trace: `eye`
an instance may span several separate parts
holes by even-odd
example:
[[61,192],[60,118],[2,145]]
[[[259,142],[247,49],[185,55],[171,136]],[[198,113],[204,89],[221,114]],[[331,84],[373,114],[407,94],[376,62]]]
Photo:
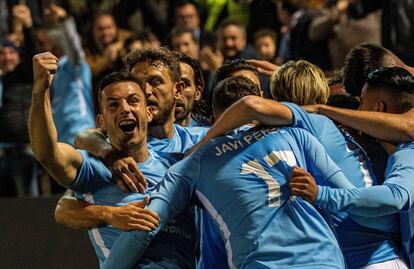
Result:
[[111,108],[116,108],[118,106],[118,102],[111,102],[107,105]]
[[182,80],[184,83],[186,88],[191,86],[191,85],[190,81],[186,79],[182,79]]
[[129,101],[131,104],[136,104],[140,103],[140,99],[136,96],[134,96],[130,98]]
[[152,79],[150,83],[151,85],[151,86],[155,87],[160,85],[161,83],[160,79],[153,79],[153,81]]

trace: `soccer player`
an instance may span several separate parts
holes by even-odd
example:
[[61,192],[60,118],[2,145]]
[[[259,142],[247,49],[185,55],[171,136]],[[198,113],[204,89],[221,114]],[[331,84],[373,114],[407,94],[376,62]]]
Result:
[[[293,266],[304,268],[344,268],[343,258],[334,236],[328,225],[316,209],[303,201],[292,196],[288,189],[288,179],[292,173],[296,174],[297,168],[291,168],[298,165],[318,174],[318,182],[335,186],[346,187],[352,186],[339,169],[327,155],[322,146],[307,132],[300,129],[259,128],[243,132],[233,133],[213,140],[170,169],[157,190],[152,196],[148,208],[159,214],[161,225],[189,203],[194,193],[220,230],[220,236],[224,242],[230,268],[285,268]],[[137,231],[123,233],[114,246],[103,268],[128,268],[142,252],[159,229],[149,233]],[[235,77],[221,82],[216,86],[226,88]]]
[[[303,128],[315,136],[325,148],[329,155],[342,170],[355,187],[368,187],[376,184],[376,179],[364,150],[350,134],[345,129],[338,127],[328,118],[317,115],[307,113],[295,104],[285,102],[281,103],[252,96],[248,96],[229,108],[210,130],[203,141],[224,133],[232,129],[257,119],[264,124],[281,126],[285,125]],[[333,221],[348,268],[358,268],[369,265],[380,264],[400,257],[398,248],[391,235],[388,231],[373,229],[360,221],[350,217],[345,213],[333,215]],[[300,105],[317,104],[324,104],[328,98],[329,90],[326,80],[321,70],[312,64],[305,61],[289,62],[284,65],[272,76],[271,83],[272,94],[276,100],[293,102]]]
[[[99,205],[122,205],[129,202],[144,200],[145,194],[135,193],[123,193],[112,180],[112,174],[99,159],[89,156],[85,151],[77,151],[70,145],[57,142],[56,130],[51,114],[49,95],[50,86],[53,79],[53,74],[57,69],[57,58],[50,53],[35,55],[33,60],[35,80],[32,105],[30,112],[29,128],[32,147],[35,155],[49,173],[61,184],[75,191],[78,198],[90,201]],[[152,118],[146,105],[145,94],[133,76],[129,73],[117,73],[106,76],[100,87],[100,106],[102,113],[98,115],[98,122],[100,127],[107,131],[111,145],[119,151],[124,151],[136,161],[147,178],[148,184],[148,192],[155,188],[172,161],[172,157],[164,158],[148,149],[147,144],[147,123]],[[193,215],[187,210],[175,219],[175,234],[163,232],[137,264],[142,268],[155,268],[159,267],[178,268],[192,268],[194,264],[194,255],[192,255],[194,240],[192,222]],[[90,230],[90,237],[100,262],[104,260],[121,231],[109,226],[105,226]],[[134,215],[142,221],[135,227],[147,231],[157,226],[157,215],[145,209],[138,209]],[[164,256],[159,256],[159,252],[164,252]]]
[[180,63],[181,76],[181,80],[184,84],[184,87],[180,96],[177,101],[175,111],[175,123],[180,125],[184,127],[195,127],[199,125],[200,117],[202,117],[198,104],[202,96],[205,86],[204,80],[202,72],[200,65],[197,60],[181,53],[177,53]]
[[[368,224],[375,229],[385,230],[392,234],[397,234],[399,230],[398,212],[402,209],[411,207],[414,191],[414,183],[412,179],[414,172],[412,157],[414,153],[414,142],[400,143],[396,148],[389,144],[386,148],[394,150],[389,158],[385,175],[386,180],[383,185],[370,188],[363,188],[344,190],[336,190],[321,186],[315,186],[315,182],[310,181],[309,187],[294,192],[316,205],[334,212],[341,212],[345,211],[356,217],[362,216],[372,218]],[[369,74],[361,94],[361,110],[386,112],[400,114],[406,112],[414,107],[414,78],[407,70],[397,67],[378,69]],[[382,264],[394,268],[408,268],[402,259],[395,259]],[[382,216],[388,216],[388,218],[377,218]]]
[[[146,83],[147,96],[151,101],[153,106],[157,113],[158,119],[157,124],[151,123],[148,128],[149,135],[148,142],[149,149],[158,152],[184,153],[198,142],[206,131],[206,128],[184,128],[174,124],[174,118],[175,94],[177,87],[183,86],[179,79],[180,75],[179,63],[176,55],[167,50],[163,49],[145,49],[134,52],[128,57],[129,70],[133,70],[144,75],[139,82]],[[73,228],[86,228],[109,224],[117,228],[126,230],[135,229],[138,221],[135,216],[136,205],[132,204],[121,206],[100,206],[64,197],[59,201],[55,214],[56,221]],[[99,132],[93,131],[83,135],[83,139],[77,139],[78,146],[85,148],[105,160],[106,164],[113,162],[110,169],[114,176],[122,179],[117,182],[126,191],[138,191],[134,177],[140,177],[148,181],[148,177],[135,168],[135,163],[131,162],[130,158],[123,158],[125,154],[118,155]],[[171,223],[165,230],[173,235],[184,229]],[[194,249],[184,251],[187,255],[194,254]],[[136,64],[143,65],[134,70]],[[194,224],[194,219],[186,221]],[[110,160],[115,155],[116,161]],[[187,244],[189,249],[191,244]]]

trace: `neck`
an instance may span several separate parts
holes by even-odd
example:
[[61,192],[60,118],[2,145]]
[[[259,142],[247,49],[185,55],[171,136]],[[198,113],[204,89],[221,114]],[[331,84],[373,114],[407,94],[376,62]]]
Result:
[[180,120],[176,120],[176,123],[182,126],[183,127],[187,127],[189,125],[191,117],[191,113],[188,113],[184,118]]
[[148,150],[147,143],[148,142],[144,141],[143,142],[138,149],[132,150],[127,151],[128,156],[134,157],[133,158],[134,160],[139,163],[145,162],[148,158]]
[[136,162],[140,163],[145,162],[148,158],[149,154],[148,152],[148,148],[146,138],[142,141],[142,143],[131,149],[122,149],[122,147],[120,147],[113,145],[111,146],[114,148],[122,154],[122,156],[129,156],[133,158]]
[[149,126],[148,131],[148,132],[150,136],[155,138],[162,139],[166,138],[170,139],[173,137],[174,133],[174,124],[172,120],[169,120],[164,123],[157,125],[153,125]]

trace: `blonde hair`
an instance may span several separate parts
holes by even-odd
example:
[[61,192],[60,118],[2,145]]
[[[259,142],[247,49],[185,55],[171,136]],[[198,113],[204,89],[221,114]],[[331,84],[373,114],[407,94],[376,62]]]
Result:
[[325,104],[328,99],[330,91],[327,80],[322,70],[315,65],[304,60],[297,61],[290,61],[281,66],[272,76],[270,82],[270,88],[273,99],[280,101],[288,101],[300,105],[321,104]]

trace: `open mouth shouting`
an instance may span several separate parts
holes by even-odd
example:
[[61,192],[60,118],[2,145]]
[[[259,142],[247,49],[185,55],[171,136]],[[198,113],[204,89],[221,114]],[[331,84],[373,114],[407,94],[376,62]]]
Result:
[[137,124],[135,120],[129,119],[125,119],[127,120],[121,120],[118,124],[119,129],[121,129],[124,133],[129,134],[133,133],[135,130],[137,126]]

